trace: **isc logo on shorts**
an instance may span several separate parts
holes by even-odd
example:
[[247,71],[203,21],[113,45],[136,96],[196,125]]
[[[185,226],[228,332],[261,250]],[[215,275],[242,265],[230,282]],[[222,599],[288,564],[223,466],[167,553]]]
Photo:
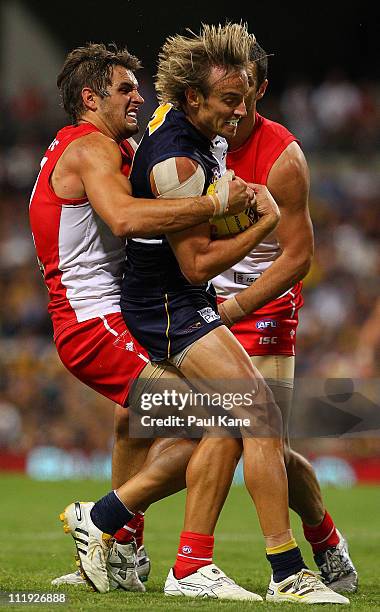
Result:
[[208,323],[210,323],[216,320],[220,319],[219,313],[218,315],[211,307],[206,307],[202,309],[198,311],[198,312],[203,319]]
[[264,330],[278,327],[278,322],[271,319],[267,319],[265,320],[261,320],[256,323],[256,328],[259,330]]

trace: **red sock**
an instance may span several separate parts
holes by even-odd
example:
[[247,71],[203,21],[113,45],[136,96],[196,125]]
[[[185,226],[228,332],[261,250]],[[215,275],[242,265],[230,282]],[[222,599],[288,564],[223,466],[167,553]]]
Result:
[[312,547],[313,553],[323,552],[329,548],[337,545],[339,541],[339,537],[336,530],[333,520],[326,510],[324,517],[321,523],[316,526],[310,526],[303,523],[303,528],[305,537]]
[[137,548],[138,548],[143,545],[144,535],[144,513],[140,512],[139,511],[136,515],[139,519],[136,526],[136,530],[135,537]]
[[116,532],[114,536],[117,542],[121,544],[125,544],[130,542],[135,538],[137,548],[142,545],[143,540],[144,518],[144,514],[138,511],[131,520],[127,524]]
[[191,532],[183,531],[180,536],[180,541],[175,564],[173,568],[174,575],[178,580],[196,572],[199,568],[212,563],[214,540],[214,536],[207,535]]

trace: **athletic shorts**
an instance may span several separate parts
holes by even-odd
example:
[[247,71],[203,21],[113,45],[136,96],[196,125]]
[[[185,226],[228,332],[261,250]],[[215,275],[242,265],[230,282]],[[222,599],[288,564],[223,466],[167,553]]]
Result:
[[296,332],[298,324],[298,312],[303,304],[303,298],[301,293],[302,283],[300,282],[283,296],[273,300],[257,311],[248,315],[231,327],[231,331],[250,356],[269,355],[295,355]]
[[185,290],[147,298],[132,298],[130,294],[126,297],[122,296],[121,307],[126,324],[140,344],[146,348],[151,361],[156,362],[166,361],[183,350],[194,342],[222,324],[217,308],[216,298],[212,288],[210,292],[195,286]]
[[78,379],[107,398],[123,406],[127,406],[128,396],[132,384],[138,377],[149,361],[146,352],[132,336],[126,326],[121,313],[114,313],[94,318],[84,322],[78,323],[64,329],[55,340],[59,356],[66,368]]

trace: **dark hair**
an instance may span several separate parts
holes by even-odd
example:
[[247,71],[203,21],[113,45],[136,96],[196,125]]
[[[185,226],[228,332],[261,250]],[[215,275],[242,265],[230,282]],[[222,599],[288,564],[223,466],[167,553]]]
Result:
[[268,71],[268,55],[264,49],[256,42],[251,48],[250,57],[250,62],[255,62],[256,68],[257,88],[261,85],[267,77]]
[[57,85],[60,91],[64,109],[71,117],[75,124],[86,110],[81,95],[83,87],[89,87],[98,95],[104,98],[107,94],[107,88],[112,82],[112,72],[114,67],[120,65],[132,71],[138,70],[141,66],[140,59],[130,54],[126,48],[120,49],[113,43],[107,45],[87,42],[85,46],[73,49],[67,56],[63,65],[62,69],[57,78]]

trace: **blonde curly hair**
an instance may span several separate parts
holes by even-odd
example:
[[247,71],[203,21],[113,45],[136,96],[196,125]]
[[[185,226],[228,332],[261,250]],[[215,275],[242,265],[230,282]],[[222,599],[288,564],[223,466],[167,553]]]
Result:
[[247,24],[229,22],[224,25],[219,24],[218,26],[203,24],[198,35],[189,30],[190,36],[175,35],[168,37],[159,53],[158,69],[155,84],[158,99],[162,103],[171,102],[176,108],[180,108],[185,101],[185,91],[189,88],[199,89],[206,98],[210,90],[208,81],[212,67],[220,67],[225,69],[226,73],[241,69],[246,69],[252,48],[255,43],[255,35],[248,33]]

